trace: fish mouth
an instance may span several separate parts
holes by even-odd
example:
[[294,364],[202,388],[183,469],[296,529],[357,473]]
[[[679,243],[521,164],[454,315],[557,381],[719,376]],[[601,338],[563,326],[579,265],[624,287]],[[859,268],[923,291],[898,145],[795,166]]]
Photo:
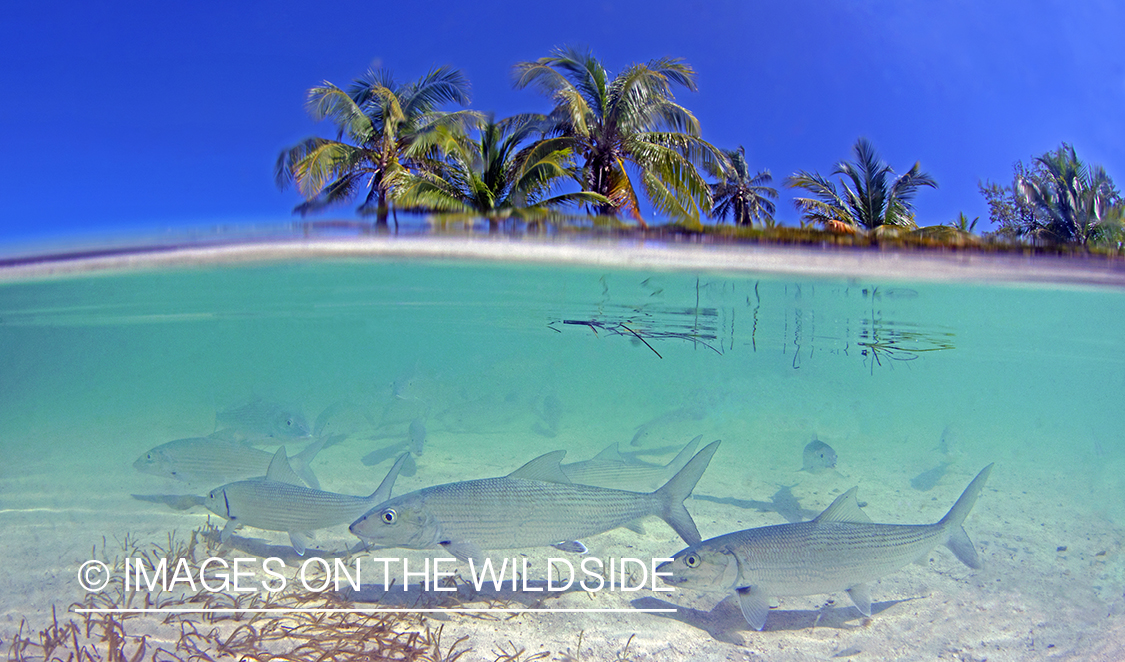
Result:
[[370,546],[377,540],[377,537],[366,534],[362,529],[367,520],[367,516],[364,516],[354,522],[349,527],[349,531],[361,540],[365,545]]
[[672,573],[671,567],[673,562],[668,561],[661,564],[656,568],[656,572],[661,573],[667,573],[667,575],[660,578],[666,585],[678,585],[683,583],[684,579]]

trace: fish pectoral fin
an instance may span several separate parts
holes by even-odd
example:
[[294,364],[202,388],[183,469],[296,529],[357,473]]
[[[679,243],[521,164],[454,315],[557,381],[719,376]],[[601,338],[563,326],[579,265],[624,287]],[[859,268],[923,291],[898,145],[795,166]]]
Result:
[[230,539],[236,529],[240,526],[236,519],[232,518],[227,520],[227,521],[220,533],[220,543],[226,544]]
[[869,593],[869,587],[865,584],[858,584],[846,590],[847,593],[855,605],[864,616],[871,616],[871,601]]
[[768,614],[769,606],[769,596],[756,585],[737,589],[737,593],[741,610],[748,624],[756,630],[760,631],[764,628]]
[[476,543],[465,541],[456,542],[452,540],[440,543],[446,551],[461,561],[472,561],[478,566],[484,563],[485,556],[483,551]]
[[862,511],[856,498],[857,487],[853,487],[839,497],[816,518],[816,522],[829,522],[871,523],[871,519]]
[[623,525],[623,527],[640,535],[645,535],[646,531],[643,522],[640,520],[635,520]]
[[299,556],[303,556],[308,547],[311,542],[312,536],[311,532],[305,531],[290,531],[289,534],[292,546],[294,550]]
[[551,546],[559,550],[579,554],[587,554],[589,550],[581,541],[563,541],[552,545]]

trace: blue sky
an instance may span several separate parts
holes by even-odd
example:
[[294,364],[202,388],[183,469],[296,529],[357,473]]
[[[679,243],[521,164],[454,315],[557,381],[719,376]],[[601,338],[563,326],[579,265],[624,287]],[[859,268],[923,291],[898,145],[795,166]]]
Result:
[[[563,43],[589,46],[611,71],[655,57],[680,56],[698,70],[699,93],[680,92],[677,98],[700,118],[705,139],[721,147],[745,146],[752,169],[770,169],[782,191],[777,217],[793,225],[799,218],[779,180],[799,169],[827,172],[865,135],[898,173],[919,161],[941,187],[920,192],[916,201],[920,225],[945,223],[961,212],[987,220],[987,208],[976,187],[980,178],[1010,182],[1012,164],[1070,141],[1084,160],[1103,165],[1125,185],[1125,3],[1108,1],[865,1],[707,2],[623,1],[555,3],[378,2],[75,2],[45,0],[9,6],[0,33],[0,76],[5,92],[0,114],[5,135],[0,171],[1,237],[8,240],[222,223],[285,221],[299,199],[294,191],[278,192],[272,179],[278,151],[311,134],[330,134],[328,125],[315,125],[302,108],[306,89],[325,79],[344,86],[370,66],[385,66],[405,81],[443,63],[461,68],[473,83],[473,108],[504,114],[548,110],[548,101],[531,90],[512,90],[510,72],[514,62],[539,58]],[[354,217],[352,206],[336,210],[332,217]]]

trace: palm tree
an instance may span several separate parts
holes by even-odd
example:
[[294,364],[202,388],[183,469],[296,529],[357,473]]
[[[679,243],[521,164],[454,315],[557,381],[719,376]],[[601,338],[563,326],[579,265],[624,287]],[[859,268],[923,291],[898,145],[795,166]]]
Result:
[[1120,223],[1122,214],[1120,197],[1106,171],[1100,166],[1089,167],[1078,159],[1074,148],[1064,143],[1059,149],[1035,159],[1043,167],[1045,176],[1040,178],[1018,177],[1016,188],[1023,201],[1033,206],[1040,213],[1030,233],[1065,242],[1072,242],[1085,246],[1116,228]]
[[961,246],[979,243],[979,239],[973,234],[980,217],[976,217],[971,220],[961,211],[957,218],[945,224],[921,227],[911,232],[913,236],[935,240],[951,246]]
[[276,163],[276,180],[281,189],[294,182],[306,200],[293,210],[303,215],[363,195],[358,211],[362,215],[375,213],[377,225],[386,226],[392,192],[413,162],[431,150],[439,128],[464,127],[479,118],[473,111],[441,112],[438,107],[447,103],[468,104],[468,82],[460,71],[445,66],[432,70],[415,82],[401,85],[396,84],[391,73],[384,69],[370,70],[345,91],[327,81],[308,91],[307,109],[316,121],[328,119],[338,128],[336,139],[309,138],[281,153]]
[[710,186],[714,205],[709,216],[722,220],[730,213],[736,225],[750,225],[760,220],[768,227],[773,227],[776,206],[769,198],[778,198],[778,190],[765,185],[772,181],[772,174],[767,170],[751,175],[745,158],[745,150],[741,145],[737,151],[723,150],[731,166],[725,174],[718,169],[711,174],[721,181]]
[[561,179],[579,180],[567,142],[561,138],[545,138],[521,150],[520,145],[541,134],[547,118],[541,115],[527,114],[496,121],[490,115],[478,128],[478,139],[473,140],[463,133],[442,126],[434,143],[439,158],[420,163],[417,171],[402,178],[394,199],[401,207],[465,214],[488,219],[493,225],[506,218],[513,217],[531,220],[542,219],[550,208],[569,203],[606,204],[604,196],[585,191],[549,196]]
[[969,234],[973,233],[977,224],[979,221],[979,217],[975,217],[970,221],[964,212],[960,212],[958,218],[948,223],[948,226],[962,233]]
[[711,210],[711,190],[695,166],[725,161],[718,149],[700,138],[699,123],[692,113],[674,101],[673,84],[695,92],[695,71],[680,59],[664,58],[630,66],[614,78],[590,52],[564,46],[537,61],[517,63],[514,68],[517,90],[533,84],[555,103],[549,135],[562,138],[581,162],[582,189],[603,195],[607,202],[594,205],[595,214],[610,216],[630,215],[644,228],[633,178],[637,179],[656,210],[677,220],[698,223],[701,214]]
[[916,163],[909,171],[897,178],[892,179],[894,173],[888,165],[880,160],[874,148],[868,140],[859,138],[853,148],[856,161],[840,161],[831,174],[841,176],[841,191],[831,180],[816,173],[798,172],[786,179],[787,186],[804,189],[814,194],[816,198],[794,198],[794,204],[810,221],[818,222],[831,229],[860,230],[873,230],[882,226],[915,228],[912,200],[920,186],[938,187],[936,181],[929,175],[920,171],[920,164]]

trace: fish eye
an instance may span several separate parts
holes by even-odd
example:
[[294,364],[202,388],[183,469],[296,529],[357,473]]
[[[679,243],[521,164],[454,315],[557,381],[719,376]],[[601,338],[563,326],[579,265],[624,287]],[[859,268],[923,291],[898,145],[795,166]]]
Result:
[[389,508],[381,512],[380,516],[383,522],[387,524],[394,524],[397,518],[397,512],[393,509]]
[[293,421],[291,418],[286,420],[286,425],[291,427],[293,425]]
[[696,554],[690,554],[684,557],[685,565],[690,568],[696,568],[700,566],[701,562],[700,557]]

